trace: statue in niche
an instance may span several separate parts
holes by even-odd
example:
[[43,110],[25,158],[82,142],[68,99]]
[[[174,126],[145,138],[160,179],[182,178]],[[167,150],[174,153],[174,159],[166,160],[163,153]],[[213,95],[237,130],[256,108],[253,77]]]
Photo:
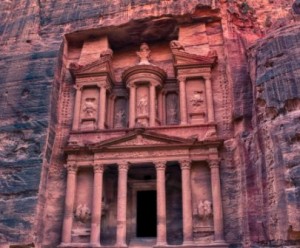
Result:
[[140,115],[147,115],[148,113],[148,100],[146,95],[142,96],[139,100],[137,105],[138,113]]
[[150,65],[151,63],[149,62],[150,56],[151,51],[150,50],[149,45],[148,47],[147,43],[142,43],[140,47],[140,51],[136,52],[136,53],[140,59],[139,65]]
[[177,122],[177,111],[178,113],[177,99],[176,95],[173,94],[168,97],[167,106],[167,123],[170,124],[176,124]]
[[198,206],[197,205],[197,209],[198,217],[199,215],[200,219],[205,220],[210,219],[208,218],[212,217],[212,203],[208,200],[203,200],[201,201],[200,199]]
[[85,223],[89,221],[91,217],[91,212],[89,208],[88,208],[86,204],[79,204],[76,209],[74,215],[76,219],[77,220],[83,223]]
[[194,91],[192,96],[190,100],[191,103],[193,107],[194,111],[200,110],[199,109],[199,108],[203,103],[204,102],[203,91]]
[[96,99],[94,98],[86,98],[84,103],[83,106],[83,111],[85,115],[86,116],[84,117],[91,118],[95,117],[96,109],[96,103],[95,105]]
[[120,128],[124,126],[124,122],[126,117],[126,115],[124,110],[118,110],[120,111],[116,112],[115,117],[115,127]]

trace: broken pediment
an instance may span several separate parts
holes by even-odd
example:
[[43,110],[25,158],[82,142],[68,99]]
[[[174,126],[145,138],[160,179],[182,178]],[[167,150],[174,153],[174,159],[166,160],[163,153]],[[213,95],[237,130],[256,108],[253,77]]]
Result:
[[197,55],[195,54],[191,54],[181,50],[176,50],[174,49],[172,50],[174,61],[175,66],[186,65],[194,65],[202,67],[212,67],[217,61],[217,55],[214,53],[210,53],[206,56]]
[[71,63],[70,65],[70,69],[75,76],[77,78],[88,77],[92,76],[105,75],[109,75],[109,76],[114,82],[114,75],[113,73],[111,59],[112,61],[112,52],[109,48],[108,50],[104,51],[100,54],[100,58],[97,60],[85,65],[81,65],[76,63]]
[[184,47],[178,40],[174,40],[170,42],[170,47],[173,55],[174,63],[175,66],[187,66],[189,65],[203,67],[212,67],[217,61],[217,53],[214,51],[209,52],[206,56],[201,55],[193,54],[186,52]]

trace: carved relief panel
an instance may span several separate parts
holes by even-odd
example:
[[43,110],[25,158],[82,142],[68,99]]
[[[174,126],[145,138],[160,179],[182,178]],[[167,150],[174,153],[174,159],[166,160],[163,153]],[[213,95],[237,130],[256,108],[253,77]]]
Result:
[[166,95],[166,100],[165,98],[166,104],[166,124],[168,125],[172,125],[180,123],[179,122],[178,109],[178,96],[175,92],[171,92]]
[[75,197],[74,214],[74,223],[72,232],[73,234],[71,239],[75,242],[88,242],[90,237],[91,214],[92,210],[92,203],[93,181],[93,172],[91,168],[83,168],[78,171],[77,178],[77,185]]
[[194,124],[199,124],[203,123],[207,121],[207,105],[206,98],[205,83],[203,79],[189,79],[191,80],[187,80],[186,87],[187,103],[189,123]]
[[83,130],[90,130],[95,129],[97,121],[98,118],[97,118],[99,107],[98,108],[99,103],[98,99],[99,91],[97,87],[93,87],[95,88],[84,88],[82,91],[81,105],[80,118],[80,129]]
[[114,121],[113,119],[114,124],[114,128],[123,128],[127,127],[128,117],[128,103],[126,98],[124,97],[118,97],[115,99],[114,110]]
[[137,96],[136,101],[137,99],[136,106],[136,111],[137,115],[136,116],[136,120],[137,126],[148,126],[149,124],[149,87],[146,85],[139,85],[137,88]]
[[202,241],[208,241],[213,239],[213,209],[212,202],[211,181],[210,170],[208,166],[205,162],[195,162],[192,164],[191,175],[192,197],[193,215],[193,228],[194,236],[195,240]]

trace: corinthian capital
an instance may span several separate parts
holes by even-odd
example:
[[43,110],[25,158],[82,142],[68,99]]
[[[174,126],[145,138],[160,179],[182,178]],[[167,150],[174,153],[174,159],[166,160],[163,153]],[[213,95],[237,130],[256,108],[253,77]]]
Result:
[[104,167],[103,164],[97,163],[95,163],[93,167],[94,168],[94,172],[97,173],[102,173],[104,171]]
[[189,160],[181,160],[180,162],[180,166],[182,170],[190,170],[191,165],[191,161]]
[[208,160],[208,165],[209,163],[210,168],[219,168],[219,166],[220,160],[218,159],[211,159],[213,160]]
[[67,169],[68,173],[76,173],[78,168],[77,164],[74,162],[70,162],[66,164],[63,166]]
[[186,81],[186,77],[184,76],[178,76],[177,78],[179,82],[185,82]]
[[118,166],[119,171],[127,171],[129,168],[129,163],[127,162],[121,162],[123,163],[119,163]]
[[154,162],[156,170],[165,170],[166,166],[166,162],[164,161],[156,161]]

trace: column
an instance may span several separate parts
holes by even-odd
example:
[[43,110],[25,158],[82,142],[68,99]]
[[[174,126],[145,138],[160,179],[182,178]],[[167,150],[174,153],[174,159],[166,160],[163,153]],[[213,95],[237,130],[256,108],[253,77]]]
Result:
[[163,92],[161,92],[163,91],[159,92],[158,97],[158,116],[160,123],[160,125],[163,125],[164,121],[163,123]]
[[135,126],[136,110],[136,89],[135,85],[130,85],[130,96],[129,113],[129,127],[132,128]]
[[150,125],[148,126],[152,127],[155,126],[156,114],[156,108],[155,97],[156,99],[155,85],[154,83],[150,83],[150,115],[149,117],[150,121]]
[[215,242],[224,242],[223,229],[223,214],[222,207],[221,188],[220,184],[219,165],[219,160],[210,160],[209,163],[210,168],[211,172],[212,195],[213,201],[213,212],[214,232],[214,238]]
[[77,167],[76,163],[70,163],[64,166],[67,168],[67,184],[66,189],[65,206],[65,210],[63,224],[62,239],[62,243],[71,243],[71,235],[73,220],[73,214],[75,197],[76,183],[76,179]]
[[162,118],[161,120],[163,125],[166,125],[167,124],[166,111],[166,94],[164,91],[162,94]]
[[166,227],[166,198],[165,173],[166,163],[161,161],[157,162],[155,162],[156,171],[157,175],[157,225],[157,245],[165,245],[167,244],[166,239],[166,232],[167,234]]
[[180,100],[180,111],[181,121],[181,125],[186,125],[187,123],[187,112],[186,95],[186,85],[185,80],[187,80],[183,77],[179,77],[179,82]]
[[93,200],[92,213],[91,226],[91,230],[90,243],[95,245],[99,245],[100,247],[100,235],[101,225],[102,205],[102,199],[103,179],[103,173],[104,169],[102,164],[95,164],[94,167],[94,173],[93,194]]
[[182,194],[183,214],[183,244],[189,244],[193,243],[193,234],[192,229],[193,225],[192,220],[192,200],[191,191],[190,172],[191,162],[187,160],[180,161],[180,162],[182,178]]
[[119,171],[118,178],[118,183],[117,214],[117,234],[116,245],[119,246],[126,246],[126,224],[127,226],[126,220],[127,200],[127,181],[128,163],[123,163],[118,165],[118,173]]
[[214,116],[214,111],[213,100],[212,89],[211,82],[210,78],[206,77],[205,80],[205,86],[207,101],[207,108],[208,122],[210,123],[215,121]]
[[99,99],[100,103],[98,119],[98,129],[103,129],[105,128],[106,112],[106,83],[104,82],[100,84],[100,101]]
[[81,103],[82,91],[82,87],[76,86],[75,87],[76,91],[75,102],[74,112],[73,125],[72,129],[75,130],[79,130],[80,118],[80,109]]

